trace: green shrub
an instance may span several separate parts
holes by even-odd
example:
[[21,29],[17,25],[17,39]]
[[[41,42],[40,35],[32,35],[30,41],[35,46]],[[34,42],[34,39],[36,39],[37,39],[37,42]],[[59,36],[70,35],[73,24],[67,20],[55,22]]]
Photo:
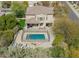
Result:
[[25,16],[25,11],[23,10],[16,10],[15,13],[16,13],[15,16],[19,18],[21,18]]
[[56,58],[60,57],[64,58],[62,57],[65,57],[65,53],[64,49],[58,46],[55,46],[55,47],[51,49],[51,56]]
[[23,18],[25,16],[26,10],[28,6],[28,2],[18,3],[20,2],[13,2],[12,5],[12,9],[17,18]]
[[0,18],[0,30],[5,30],[12,29],[17,25],[17,21],[14,15],[10,14],[6,14],[8,15],[2,16]]
[[42,58],[51,57],[49,49],[42,48],[38,48],[32,49],[34,48],[30,48],[22,49],[24,48],[15,47],[15,48],[11,46],[12,47],[6,48],[8,49],[4,48],[2,49],[1,47],[0,51],[1,57],[15,58]]
[[19,29],[23,29],[25,25],[25,19],[19,19],[18,25],[19,23]]
[[0,50],[0,57],[1,57],[5,58],[8,53],[5,55],[5,54],[8,49],[5,47],[1,47]]
[[14,34],[12,30],[9,30],[5,31],[0,31],[0,47],[7,47],[11,44],[13,40]]
[[59,34],[57,34],[54,40],[52,45],[56,46],[60,46],[63,41],[64,37],[63,35]]
[[17,24],[17,21],[15,16],[11,14],[8,14],[0,17],[0,47],[7,47],[12,43],[14,36],[14,34],[16,30],[14,29]]

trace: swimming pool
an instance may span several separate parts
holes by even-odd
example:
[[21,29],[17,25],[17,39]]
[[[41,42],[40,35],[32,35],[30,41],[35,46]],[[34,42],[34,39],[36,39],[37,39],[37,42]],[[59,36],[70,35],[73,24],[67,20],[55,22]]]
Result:
[[45,40],[45,35],[43,34],[27,34],[26,39],[33,40]]

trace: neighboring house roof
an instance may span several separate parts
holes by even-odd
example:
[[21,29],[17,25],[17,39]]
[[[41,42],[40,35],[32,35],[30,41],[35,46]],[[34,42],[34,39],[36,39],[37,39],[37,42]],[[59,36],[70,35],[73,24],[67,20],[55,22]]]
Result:
[[5,12],[9,13],[7,12],[11,12],[11,8],[0,8],[0,16],[1,16],[5,14],[7,13]]
[[1,12],[1,8],[0,10],[0,16],[4,15],[4,12]]
[[30,6],[34,6],[35,3],[37,3],[37,1],[28,1],[29,8]]
[[26,13],[27,14],[32,14],[36,15],[41,14],[53,14],[53,8],[49,7],[41,6],[34,6],[32,7],[28,7]]

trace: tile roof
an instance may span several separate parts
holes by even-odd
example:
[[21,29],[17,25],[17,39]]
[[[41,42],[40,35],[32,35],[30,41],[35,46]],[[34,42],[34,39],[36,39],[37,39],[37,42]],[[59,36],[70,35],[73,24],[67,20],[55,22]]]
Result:
[[0,17],[1,16],[5,14],[3,11],[2,13],[0,8]]
[[41,6],[35,6],[31,7],[28,7],[26,12],[26,16],[28,14],[32,14],[36,15],[41,14],[53,14],[53,8],[49,7]]

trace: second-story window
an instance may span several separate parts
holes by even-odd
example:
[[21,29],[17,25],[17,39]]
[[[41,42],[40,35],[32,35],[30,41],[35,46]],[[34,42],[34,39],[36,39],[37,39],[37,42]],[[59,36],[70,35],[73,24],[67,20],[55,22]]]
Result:
[[38,20],[42,21],[45,20],[45,17],[38,17]]

